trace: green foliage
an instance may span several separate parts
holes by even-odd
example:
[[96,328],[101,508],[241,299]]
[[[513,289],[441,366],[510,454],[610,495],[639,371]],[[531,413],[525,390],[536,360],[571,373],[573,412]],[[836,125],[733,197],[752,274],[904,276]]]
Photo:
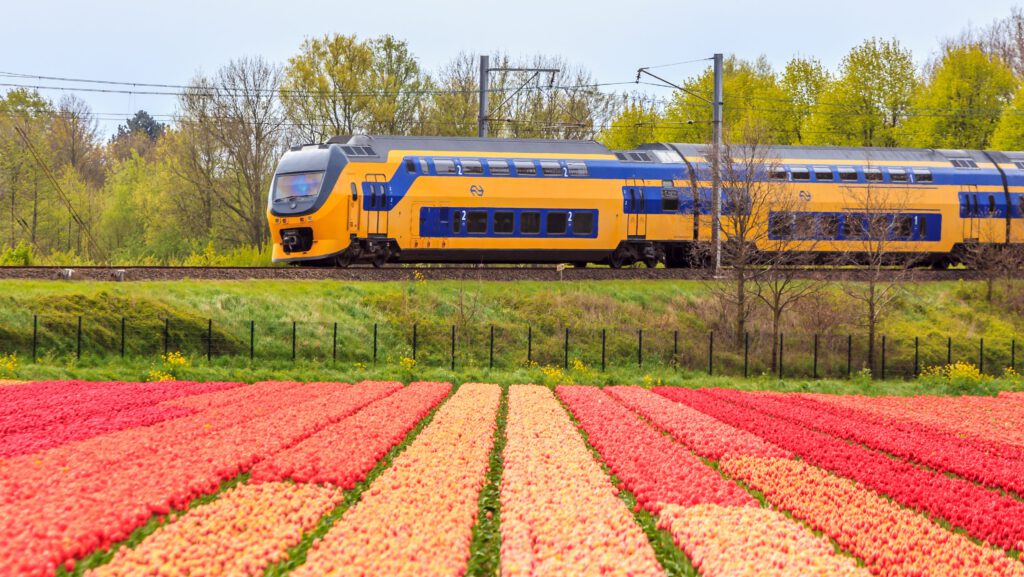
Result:
[[973,46],[954,46],[947,49],[932,76],[919,87],[912,104],[914,116],[905,123],[903,143],[910,146],[939,148],[988,149],[1002,109],[1010,100],[1017,87],[1018,83],[1009,67],[1000,60],[984,53],[980,48]]
[[605,146],[612,149],[621,150],[634,148],[643,143],[654,142],[659,119],[659,115],[655,104],[639,95],[628,100],[625,108],[612,122],[611,126],[600,134],[599,139]]
[[27,244],[20,240],[17,245],[13,247],[4,247],[0,255],[0,266],[32,266],[35,261],[32,246]]
[[1024,85],[1015,94],[1010,104],[1003,109],[991,140],[991,148],[1001,150],[1024,150]]

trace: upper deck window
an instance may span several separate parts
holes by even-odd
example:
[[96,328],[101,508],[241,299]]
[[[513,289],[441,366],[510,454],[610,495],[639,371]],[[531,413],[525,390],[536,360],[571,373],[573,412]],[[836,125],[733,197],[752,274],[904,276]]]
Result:
[[900,168],[889,168],[890,179],[894,182],[908,182],[909,178],[908,174],[906,169]]
[[435,159],[434,162],[436,173],[440,175],[445,174],[456,174],[456,169],[454,161],[449,159]]
[[520,160],[516,160],[514,163],[517,175],[524,176],[533,176],[537,174],[536,165],[532,161]]
[[853,181],[857,180],[857,174],[856,170],[852,167],[839,167],[838,170],[840,180],[845,181]]
[[505,160],[488,160],[487,163],[489,171],[492,176],[505,176],[510,174],[509,162]]
[[807,167],[791,167],[790,171],[792,176],[793,180],[805,181],[810,180],[810,173]]
[[914,182],[920,183],[921,182],[933,182],[933,176],[930,170],[925,168],[914,168],[913,171]]
[[582,162],[567,162],[566,165],[569,177],[588,177],[588,169],[586,164]]
[[540,161],[543,176],[555,176],[562,175],[563,171],[561,165],[558,161]]
[[461,160],[462,174],[467,175],[473,174],[476,175],[483,175],[483,170],[481,162],[477,160],[472,160],[464,159]]
[[826,166],[815,166],[813,170],[814,170],[815,178],[819,181],[830,181],[834,180],[834,176],[831,168]]
[[864,175],[866,180],[871,181],[883,181],[883,174],[880,168],[873,167],[864,168]]
[[769,178],[772,180],[788,180],[788,174],[785,168],[781,167],[770,167],[769,170]]

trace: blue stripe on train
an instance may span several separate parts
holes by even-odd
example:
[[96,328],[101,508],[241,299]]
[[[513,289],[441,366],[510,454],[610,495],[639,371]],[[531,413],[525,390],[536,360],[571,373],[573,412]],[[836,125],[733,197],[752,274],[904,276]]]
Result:
[[[420,237],[479,238],[596,238],[598,234],[598,217],[599,211],[590,209],[556,209],[522,208],[440,207],[421,207],[420,212]],[[495,213],[513,213],[512,231],[501,233],[495,232]],[[484,232],[468,232],[473,213],[482,213],[486,215],[485,228]],[[523,232],[523,213],[536,214],[538,231],[534,233]],[[549,221],[552,217],[560,220],[564,219],[565,233],[550,233],[548,229]]]

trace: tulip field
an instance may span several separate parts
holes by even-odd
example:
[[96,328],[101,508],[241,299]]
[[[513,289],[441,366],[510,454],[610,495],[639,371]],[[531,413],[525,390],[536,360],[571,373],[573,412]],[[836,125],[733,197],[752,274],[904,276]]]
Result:
[[1024,393],[1003,393],[996,397],[874,397],[635,386],[561,386],[377,382],[143,383],[56,381],[4,383],[0,389],[0,575],[50,576],[359,575],[630,575],[1024,576]]

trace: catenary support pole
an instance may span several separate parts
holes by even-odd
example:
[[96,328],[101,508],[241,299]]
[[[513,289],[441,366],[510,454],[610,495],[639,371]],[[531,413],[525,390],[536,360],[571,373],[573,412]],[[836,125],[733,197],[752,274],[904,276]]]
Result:
[[480,55],[479,80],[479,107],[478,130],[478,136],[482,138],[488,137],[488,123],[489,105],[488,101],[489,79],[489,56],[485,55]]
[[723,56],[720,52],[713,55],[713,91],[712,148],[712,167],[713,189],[712,209],[713,215],[712,221],[713,267],[716,275],[720,274],[721,264],[721,224],[722,194],[720,165],[723,125]]

